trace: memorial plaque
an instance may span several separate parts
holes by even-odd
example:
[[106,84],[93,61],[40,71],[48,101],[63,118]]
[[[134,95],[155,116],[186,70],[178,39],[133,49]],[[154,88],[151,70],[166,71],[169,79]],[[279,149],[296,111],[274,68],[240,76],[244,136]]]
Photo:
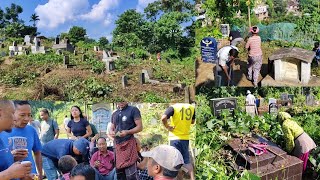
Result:
[[210,99],[210,106],[212,111],[215,117],[216,116],[220,116],[220,115],[223,110],[227,110],[232,114],[234,114],[234,110],[236,109],[237,105],[237,99],[235,98],[218,98],[216,99]]
[[99,132],[106,132],[107,130],[107,126],[110,121],[111,123],[111,118],[112,112],[109,104],[94,104],[92,109],[93,109],[92,125],[93,123]]
[[224,37],[228,37],[230,33],[230,28],[229,24],[221,24],[220,27],[221,32]]
[[291,104],[293,104],[294,98],[294,94],[288,94],[288,98],[291,102]]
[[288,94],[286,93],[282,93],[280,98],[281,98],[282,101],[287,101],[288,99]]
[[306,96],[306,105],[309,106],[313,106],[315,103],[315,99],[313,95],[310,94]]
[[269,106],[269,114],[277,115],[278,111],[278,105],[275,103],[271,103]]
[[217,60],[217,42],[214,38],[208,37],[202,39],[200,44],[201,48],[201,53],[203,62],[210,63],[215,63]]

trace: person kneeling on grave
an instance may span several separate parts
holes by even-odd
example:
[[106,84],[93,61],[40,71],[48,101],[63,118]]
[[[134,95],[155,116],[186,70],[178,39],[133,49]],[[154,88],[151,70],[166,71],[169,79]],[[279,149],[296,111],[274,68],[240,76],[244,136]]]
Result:
[[292,118],[290,114],[286,112],[279,112],[277,117],[280,123],[281,123],[285,141],[285,150],[289,153],[297,157],[303,161],[303,171],[307,170],[306,169],[307,161],[308,163],[309,152],[316,147],[316,145],[312,139],[309,136],[296,122],[292,120]]
[[[222,48],[218,51],[217,56],[219,60],[219,66],[215,67],[217,68],[218,75],[223,76],[223,73],[224,73],[225,76],[227,80],[227,82],[232,82],[232,73],[231,71],[234,64],[234,61],[237,57],[238,59],[238,48],[234,46],[230,45],[231,46],[226,46]],[[226,83],[221,83],[222,87],[223,85],[227,85],[230,83],[224,84]],[[223,71],[223,72],[222,74],[221,71]],[[224,82],[225,80],[221,81]]]
[[167,145],[159,145],[152,150],[147,152],[142,152],[142,156],[144,157],[148,157],[148,164],[147,162],[148,174],[153,177],[154,177],[154,180],[172,180],[176,178],[178,174],[179,169],[181,168],[184,163],[184,161],[182,155],[179,150],[178,150],[174,147]]
[[100,137],[98,140],[97,144],[99,151],[95,152],[90,160],[90,165],[97,170],[103,176],[105,180],[116,180],[116,171],[114,165],[114,153],[108,150],[107,149],[107,145],[106,140],[104,137]]
[[77,165],[77,161],[71,156],[70,155],[67,155],[63,156],[59,159],[58,164],[58,169],[61,173],[63,175],[59,177],[59,180],[70,180],[70,173],[75,166]]

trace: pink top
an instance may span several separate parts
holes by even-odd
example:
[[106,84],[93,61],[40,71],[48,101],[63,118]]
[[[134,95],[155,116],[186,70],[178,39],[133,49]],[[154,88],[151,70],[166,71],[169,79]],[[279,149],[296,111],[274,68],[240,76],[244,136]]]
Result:
[[[105,175],[109,174],[109,172],[113,170],[114,166],[113,167],[114,157],[114,153],[110,151],[109,152],[108,149],[106,154],[103,154],[99,151],[95,152],[92,157],[90,161],[90,165],[98,170],[100,174]],[[100,161],[100,165],[97,167],[93,166],[95,165],[95,161]]]
[[260,36],[253,36],[249,38],[247,42],[245,48],[246,46],[246,49],[250,48],[249,52],[249,56],[260,56],[262,55],[261,44],[261,40]]

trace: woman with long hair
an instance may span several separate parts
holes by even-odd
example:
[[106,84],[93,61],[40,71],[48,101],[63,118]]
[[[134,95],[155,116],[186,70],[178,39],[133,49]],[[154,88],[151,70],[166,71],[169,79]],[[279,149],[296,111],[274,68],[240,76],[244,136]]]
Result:
[[88,139],[92,133],[92,131],[89,123],[86,118],[85,119],[81,110],[78,106],[72,106],[71,111],[71,117],[69,122],[67,126],[67,132],[68,136],[72,139],[78,139],[81,137]]

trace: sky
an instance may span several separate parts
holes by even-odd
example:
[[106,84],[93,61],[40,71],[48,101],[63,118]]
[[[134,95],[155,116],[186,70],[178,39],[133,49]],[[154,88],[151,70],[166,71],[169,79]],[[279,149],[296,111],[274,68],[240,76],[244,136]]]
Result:
[[97,39],[101,37],[107,37],[110,41],[112,38],[112,32],[115,27],[115,22],[120,14],[129,9],[135,9],[139,12],[143,12],[143,9],[150,3],[151,3],[157,0],[0,0],[0,8],[3,9],[13,3],[20,5],[23,9],[23,13],[21,13],[19,17],[28,25],[32,25],[34,22],[29,22],[32,14],[35,13],[39,16],[40,21],[37,22],[38,32],[47,37],[54,37],[63,32],[68,32],[72,26],[81,26],[87,30],[87,34],[90,38]]

